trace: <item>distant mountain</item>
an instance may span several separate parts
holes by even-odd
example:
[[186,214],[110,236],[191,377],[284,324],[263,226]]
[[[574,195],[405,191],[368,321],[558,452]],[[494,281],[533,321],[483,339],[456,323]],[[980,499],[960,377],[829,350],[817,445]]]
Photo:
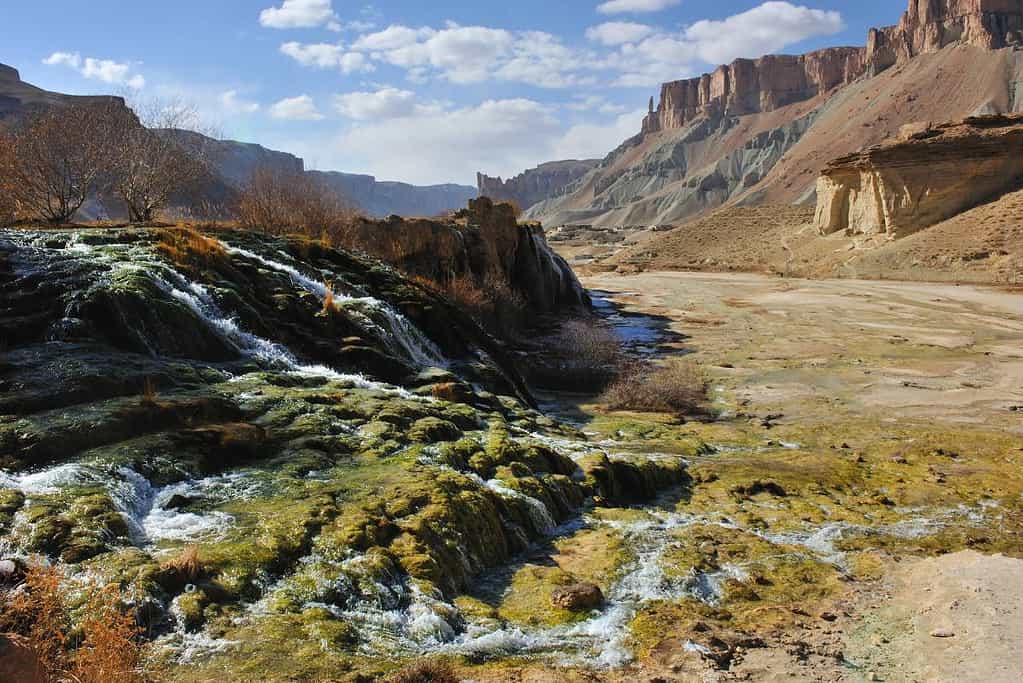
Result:
[[740,59],[702,76],[663,84],[656,109],[653,102],[640,132],[615,150],[565,192],[531,206],[525,215],[551,225],[644,226],[682,223],[722,206],[744,206],[771,203],[813,203],[818,172],[831,160],[890,138],[908,123],[954,121],[974,114],[1015,112],[1023,109],[1023,0],[912,0],[898,25],[870,30],[866,46],[830,48],[799,56],[771,55],[756,59]]
[[[433,216],[452,210],[464,208],[468,199],[476,197],[476,188],[451,184],[417,186],[399,182],[379,181],[372,176],[330,172],[308,171],[356,204],[370,216],[379,217],[394,214],[413,216]],[[304,160],[294,155],[265,148],[260,145],[229,140],[214,140],[193,131],[175,130],[168,132],[179,137],[186,144],[205,147],[214,161],[216,177],[211,179],[204,198],[215,206],[228,207],[258,167],[270,167],[282,173],[305,173]],[[113,100],[126,107],[122,98],[101,96],[74,96],[46,91],[21,80],[19,71],[0,63],[0,122],[16,120],[35,110],[55,106],[64,106],[78,102]],[[80,217],[87,219],[117,217],[119,208],[114,201],[88,202]]]
[[511,201],[524,209],[543,201],[555,198],[569,191],[573,183],[585,175],[600,163],[599,158],[589,160],[567,160],[544,163],[505,181],[498,177],[491,177],[481,173],[477,173],[477,188],[480,195],[501,201]]
[[469,200],[477,196],[476,188],[454,184],[444,184],[428,186],[418,186],[392,181],[378,181],[374,176],[333,172],[307,171],[313,176],[355,203],[371,216],[382,217],[393,215],[431,217],[453,210],[463,208]]

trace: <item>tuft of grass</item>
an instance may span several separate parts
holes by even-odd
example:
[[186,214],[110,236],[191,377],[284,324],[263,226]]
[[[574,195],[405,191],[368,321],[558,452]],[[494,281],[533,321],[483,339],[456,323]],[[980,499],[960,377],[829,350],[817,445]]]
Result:
[[623,368],[618,377],[607,389],[602,397],[602,401],[610,410],[628,410],[640,412],[658,412],[682,415],[695,413],[706,398],[707,380],[701,368],[693,361],[686,359],[672,359],[661,365],[635,363]]
[[177,228],[161,230],[159,234],[159,243],[156,249],[172,262],[178,265],[207,265],[228,259],[227,251],[219,240],[205,236],[193,227],[182,226]]
[[200,559],[198,545],[188,545],[179,554],[161,564],[161,569],[166,572],[173,573],[181,583],[194,583],[206,574],[206,568]]
[[328,314],[333,314],[336,310],[334,299],[334,294],[330,283],[325,283],[326,292],[323,303],[323,313]]
[[385,680],[385,683],[460,683],[460,680],[449,665],[443,663],[431,661],[420,661],[403,669]]
[[142,393],[140,399],[140,404],[146,407],[151,407],[156,405],[158,394],[156,382],[153,378],[147,377],[144,381]]

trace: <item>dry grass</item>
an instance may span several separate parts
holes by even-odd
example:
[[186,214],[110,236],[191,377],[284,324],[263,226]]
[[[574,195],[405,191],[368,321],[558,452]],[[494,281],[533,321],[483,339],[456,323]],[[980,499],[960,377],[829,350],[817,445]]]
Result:
[[228,258],[226,250],[219,240],[204,235],[194,228],[185,225],[173,228],[160,230],[157,251],[173,263],[180,265],[198,265],[203,266],[224,261]]
[[616,377],[625,361],[620,339],[609,326],[596,319],[577,319],[564,323],[556,334],[546,339],[544,345],[544,353],[535,355],[530,359],[529,376],[534,383],[546,388],[595,393],[603,391]]
[[95,592],[91,598],[87,616],[80,626],[84,636],[74,654],[71,679],[79,683],[136,683],[143,680],[140,670],[140,649],[137,644],[140,632],[133,617],[120,609],[121,595],[117,585],[111,585]]
[[194,583],[207,574],[206,568],[200,559],[198,546],[188,545],[179,554],[161,564],[161,571],[173,573],[177,580],[182,584]]
[[682,415],[695,413],[706,398],[707,381],[703,371],[695,362],[685,359],[672,359],[661,365],[635,363],[624,368],[617,379],[608,387],[602,397],[603,405],[612,410],[628,410],[642,412],[658,412]]
[[333,291],[330,283],[325,283],[326,292],[324,298],[322,312],[329,315],[337,311],[334,300],[335,299]]
[[144,381],[142,394],[140,400],[141,405],[147,407],[151,407],[156,405],[158,394],[156,382],[153,378],[147,377]]
[[0,632],[16,634],[35,657],[39,680],[70,681],[77,683],[140,683],[145,680],[140,671],[141,651],[139,643],[139,630],[132,615],[122,610],[122,597],[118,586],[113,584],[92,592],[82,610],[85,617],[77,628],[73,628],[62,585],[63,575],[57,568],[42,564],[33,564],[28,567],[24,580],[20,585],[0,593]]
[[384,683],[461,683],[451,667],[443,663],[427,661],[423,661],[411,665],[386,679]]

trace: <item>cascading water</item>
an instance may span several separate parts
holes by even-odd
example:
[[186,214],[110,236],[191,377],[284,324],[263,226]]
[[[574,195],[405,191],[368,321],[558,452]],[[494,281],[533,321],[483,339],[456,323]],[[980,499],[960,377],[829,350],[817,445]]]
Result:
[[[447,365],[440,349],[410,321],[388,304],[376,298],[367,296],[355,296],[331,289],[335,306],[362,310],[363,321],[375,330],[382,340],[394,346],[394,350],[419,367]],[[325,284],[307,277],[294,266],[271,259],[245,249],[224,244],[228,253],[256,261],[269,269],[286,274],[299,286],[323,300],[327,297],[328,289]]]

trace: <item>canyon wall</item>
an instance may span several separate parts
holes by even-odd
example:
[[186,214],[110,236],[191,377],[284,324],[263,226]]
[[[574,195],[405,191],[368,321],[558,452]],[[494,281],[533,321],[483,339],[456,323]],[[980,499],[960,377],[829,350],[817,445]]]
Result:
[[370,175],[329,172],[309,171],[317,178],[356,204],[370,216],[383,217],[393,214],[408,216],[435,216],[461,208],[477,194],[475,188],[466,185],[446,184],[427,186],[418,186],[392,181],[380,181]]
[[498,201],[512,201],[521,209],[526,209],[538,203],[561,195],[576,181],[598,165],[599,160],[566,160],[542,164],[536,168],[528,170],[506,181],[498,177],[492,177],[481,173],[477,173],[477,188],[480,196],[485,196]]
[[837,159],[827,166],[818,180],[816,222],[821,235],[844,231],[849,234],[878,234],[901,237],[930,226],[1003,193],[1023,186],[1023,115],[973,117],[961,122],[932,128],[924,125],[908,129],[902,138]]

